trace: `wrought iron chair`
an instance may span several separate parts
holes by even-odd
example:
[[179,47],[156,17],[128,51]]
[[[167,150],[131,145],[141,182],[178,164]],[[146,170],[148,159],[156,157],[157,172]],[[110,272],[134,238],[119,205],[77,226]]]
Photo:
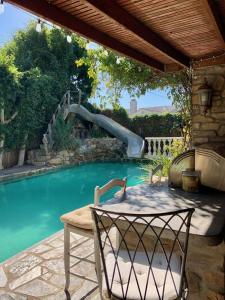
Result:
[[[79,235],[93,239],[94,237],[93,230],[94,226],[92,216],[91,217],[90,205],[72,211],[61,216],[61,220],[64,224],[64,254],[65,276],[66,278],[65,291],[68,291],[70,283],[70,275],[74,275],[80,278],[85,279],[89,281],[98,283],[90,277],[79,274],[80,273],[71,272],[71,268],[72,268],[80,261],[84,261],[91,264],[94,264],[96,269],[97,277],[101,276],[100,262],[98,253],[94,252],[89,253],[86,257],[82,257],[71,254],[71,251],[78,247],[79,247],[88,240],[84,240],[73,247],[70,246],[70,234],[73,233],[79,234]],[[103,186],[102,187],[96,186],[94,193],[94,206],[100,205],[100,198],[107,192],[111,189],[115,187],[121,187],[121,191],[120,195],[121,199],[125,196],[126,188],[126,183],[127,179],[126,178],[122,179],[113,179]],[[79,260],[71,266],[70,262],[70,258],[72,257]],[[95,263],[89,258],[95,253]]]
[[[95,225],[95,238],[99,242],[95,244],[95,251],[101,254],[101,258],[104,274],[102,281],[102,297],[106,299],[159,300],[186,299],[187,295],[187,282],[185,274],[185,268],[191,218],[195,209],[186,209],[156,214],[137,214],[104,210],[98,207],[91,207],[92,215]],[[115,239],[115,231],[117,235]]]

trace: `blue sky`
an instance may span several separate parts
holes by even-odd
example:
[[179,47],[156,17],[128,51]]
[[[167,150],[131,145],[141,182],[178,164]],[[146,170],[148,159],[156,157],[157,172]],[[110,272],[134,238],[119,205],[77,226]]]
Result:
[[[7,3],[5,5],[5,12],[0,15],[0,48],[5,43],[11,39],[16,31],[24,28],[28,24],[30,20],[34,20],[35,17],[20,9]],[[171,101],[168,99],[166,91],[155,90],[150,92],[149,92],[137,99],[138,103],[138,107],[142,107],[159,106],[171,105]],[[120,100],[121,105],[126,108],[130,107],[129,106],[130,99],[129,95],[125,92]]]

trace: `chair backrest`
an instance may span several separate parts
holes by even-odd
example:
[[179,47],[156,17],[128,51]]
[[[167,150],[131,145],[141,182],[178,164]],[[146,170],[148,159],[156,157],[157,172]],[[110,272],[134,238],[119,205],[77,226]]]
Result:
[[124,196],[126,192],[126,187],[127,179],[126,177],[122,179],[113,179],[111,180],[103,186],[101,187],[97,186],[95,187],[94,196],[94,206],[95,206],[99,205],[100,201],[100,197],[110,190],[111,189],[115,187],[120,186],[121,188],[121,197],[123,197]]
[[[92,214],[95,225],[95,238],[97,239],[102,262],[104,273],[104,277],[103,284],[108,294],[109,298],[114,297],[117,299],[175,299],[181,295],[186,259],[190,225],[191,219],[194,209],[186,209],[158,214],[139,214],[115,212],[106,210],[96,207],[92,207]],[[174,295],[174,298],[167,298],[168,295]]]

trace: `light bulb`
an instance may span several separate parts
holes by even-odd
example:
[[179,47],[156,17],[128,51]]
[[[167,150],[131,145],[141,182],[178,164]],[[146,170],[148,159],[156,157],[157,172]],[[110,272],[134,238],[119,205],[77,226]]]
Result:
[[72,38],[71,35],[67,35],[67,42],[70,43],[72,42]]
[[121,58],[118,57],[116,60],[116,64],[120,64]]
[[108,52],[109,51],[105,50],[103,52],[105,56],[108,56]]
[[87,43],[85,47],[87,51],[88,50],[90,49],[90,43]]
[[0,14],[4,13],[4,5],[3,0],[1,0],[0,3]]
[[38,18],[38,22],[36,26],[36,31],[39,33],[42,31],[41,22],[40,18],[39,20]]

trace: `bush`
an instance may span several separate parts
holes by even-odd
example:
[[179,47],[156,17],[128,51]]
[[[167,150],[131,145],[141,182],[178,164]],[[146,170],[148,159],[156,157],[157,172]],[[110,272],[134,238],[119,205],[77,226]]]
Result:
[[130,128],[130,124],[131,120],[128,115],[126,110],[122,107],[118,107],[118,108],[112,110],[110,109],[106,109],[101,111],[100,113],[105,115],[106,116],[110,118],[127,128]]
[[72,131],[73,125],[70,121],[66,122],[64,120],[62,115],[59,115],[56,120],[55,127],[54,125],[53,132],[53,138],[54,142],[53,149],[57,151],[68,150],[75,150],[78,146],[79,148],[79,141],[72,136]]
[[137,116],[131,119],[131,124],[130,129],[137,134],[143,137],[143,138],[148,137],[160,137],[164,136],[166,137],[181,136],[181,123],[182,121],[180,116],[176,114],[167,114],[163,115],[151,114],[153,115]]
[[89,132],[92,139],[93,138],[102,138],[111,136],[109,134],[109,133],[102,128],[98,127],[97,125],[93,125]]
[[99,113],[101,113],[110,118],[111,118],[120,124],[129,129],[135,133],[143,137],[143,138],[148,137],[160,137],[167,136],[165,137],[181,136],[181,127],[182,121],[181,117],[177,114],[169,114],[161,115],[153,114],[151,115],[137,116],[133,118],[129,118],[127,112],[124,108],[120,107],[117,109],[112,109],[114,110],[108,109],[103,110]]

